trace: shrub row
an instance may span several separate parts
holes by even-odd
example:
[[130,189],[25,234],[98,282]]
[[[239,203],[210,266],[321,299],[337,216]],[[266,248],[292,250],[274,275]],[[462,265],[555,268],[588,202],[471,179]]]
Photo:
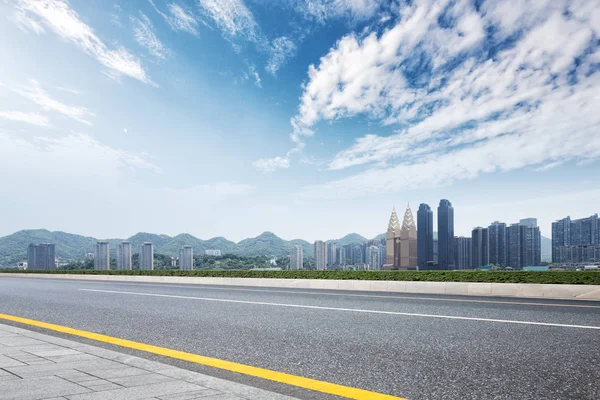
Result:
[[[337,270],[317,271],[261,271],[239,270],[197,270],[191,271],[169,270],[157,270],[153,271],[139,270],[128,271],[66,270],[54,270],[52,271],[21,271],[17,273],[77,274],[100,275],[134,275],[157,276],[223,277],[236,278],[268,278],[291,279],[318,279],[414,281],[455,282],[521,283],[600,285],[600,272],[594,271],[341,271]],[[0,272],[11,272],[15,274],[15,270],[0,270]]]

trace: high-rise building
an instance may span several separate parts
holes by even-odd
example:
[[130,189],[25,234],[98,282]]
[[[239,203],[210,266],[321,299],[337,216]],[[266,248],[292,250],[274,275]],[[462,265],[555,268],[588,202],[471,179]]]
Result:
[[510,225],[507,229],[507,240],[506,238],[507,246],[507,266],[514,268],[520,268],[521,264],[521,229],[519,224],[515,223]]
[[472,253],[471,266],[475,268],[485,266],[489,264],[489,232],[487,228],[477,227],[472,230],[472,239],[471,243]]
[[435,264],[438,264],[439,260],[439,245],[438,238],[436,237],[434,237],[433,242],[433,260]]
[[293,249],[292,247],[292,252],[290,256],[290,270],[298,270],[303,269],[303,249],[301,245],[294,245]]
[[343,267],[346,265],[347,261],[347,250],[346,246],[341,246],[337,248],[338,254],[337,258],[338,262],[338,266],[339,265]]
[[329,241],[328,243],[327,241],[327,264],[328,268],[330,268],[336,265],[338,265],[338,252],[337,243],[333,241]]
[[31,243],[28,247],[28,257],[27,270],[51,270],[56,269],[55,244],[46,243],[42,243],[37,245]]
[[[541,262],[541,233],[539,228],[537,225],[537,220],[529,218],[525,224],[521,224],[521,268],[528,266],[538,266]],[[535,225],[530,222],[532,220],[536,220]]]
[[98,241],[96,244],[94,262],[94,270],[110,270],[110,258],[109,243],[105,241]]
[[428,262],[434,261],[433,242],[433,214],[429,205],[421,203],[417,212],[417,255],[419,268],[425,268]]
[[353,246],[352,244],[352,264],[355,265],[361,265],[365,263],[365,260],[364,253],[362,245],[358,244],[354,244]]
[[453,242],[454,236],[454,210],[450,201],[446,199],[442,199],[439,203],[437,217],[438,215],[438,263],[441,270],[454,269],[454,258],[453,254],[454,248]]
[[154,270],[154,250],[152,242],[144,242],[141,247],[139,258],[139,262],[140,270]]
[[379,246],[371,245],[368,250],[368,269],[371,270],[378,270],[381,268],[380,253],[380,248]]
[[398,269],[400,263],[399,260],[399,252],[396,251],[397,243],[399,243],[400,229],[399,221],[394,207],[389,221],[386,236],[386,261],[383,267],[385,269]]
[[519,224],[522,226],[533,227],[537,227],[537,218],[523,218],[525,219],[520,219]]
[[326,243],[320,240],[314,241],[314,246],[315,268],[318,270],[323,270],[327,269],[327,248]]
[[132,270],[132,254],[133,256],[132,246],[131,242],[124,241],[118,244],[117,251],[117,270]]
[[192,246],[187,245],[182,247],[179,251],[179,270],[193,270],[194,263],[193,260],[193,250]]
[[519,223],[511,224],[507,229],[506,241],[507,245],[507,266],[514,268],[522,268],[526,266],[533,266],[541,264],[541,233],[535,218],[522,219]]
[[415,269],[417,266],[417,231],[412,212],[409,206],[407,206],[401,228],[394,208],[391,215],[386,236],[386,264],[382,267],[385,269]]
[[488,228],[489,234],[489,263],[505,267],[507,264],[507,244],[506,240],[507,236],[507,231],[506,224],[495,220]]
[[454,237],[455,251],[455,268],[461,270],[469,269],[472,268],[472,263],[471,259],[472,255],[471,245],[472,241],[472,238],[464,237]]
[[600,262],[600,220],[597,213],[589,217],[573,220],[569,217],[557,221],[552,224],[552,261],[556,263],[567,264],[577,264],[595,262]]

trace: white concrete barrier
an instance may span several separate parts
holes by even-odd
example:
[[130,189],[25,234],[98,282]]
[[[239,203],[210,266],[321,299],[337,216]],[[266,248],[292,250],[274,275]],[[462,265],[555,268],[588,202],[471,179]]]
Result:
[[342,290],[380,292],[483,296],[555,299],[595,300],[600,302],[600,285],[537,284],[493,283],[459,282],[388,281],[352,280],[287,279],[273,278],[228,278],[198,277],[156,276],[111,275],[43,274],[29,273],[25,274],[15,273],[1,273],[0,278],[5,277],[80,280],[159,283],[241,286],[281,288],[312,289]]

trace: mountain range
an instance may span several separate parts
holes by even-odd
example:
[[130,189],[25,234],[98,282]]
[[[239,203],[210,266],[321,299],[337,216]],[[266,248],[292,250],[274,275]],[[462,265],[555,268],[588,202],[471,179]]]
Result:
[[[192,245],[196,254],[203,254],[206,249],[216,249],[221,250],[222,254],[233,254],[246,257],[261,256],[270,256],[281,257],[289,254],[294,245],[301,244],[305,258],[314,258],[314,249],[313,244],[301,239],[287,241],[270,232],[265,232],[253,238],[247,238],[237,243],[222,237],[217,237],[206,240],[199,239],[189,234],[181,234],[172,236],[140,232],[126,239],[106,239],[110,244],[111,254],[115,256],[117,246],[119,242],[126,240],[131,242],[134,249],[138,249],[145,242],[152,242],[156,248],[154,252],[176,257],[180,248],[186,245]],[[10,235],[0,238],[0,265],[6,265],[25,260],[27,256],[27,248],[30,243],[56,243],[56,256],[66,261],[83,259],[86,253],[93,253],[98,239],[80,235],[57,231],[53,232],[43,229],[22,230]],[[335,240],[339,245],[360,244],[368,239],[356,233],[352,233]],[[551,261],[551,240],[542,236],[542,261]],[[380,239],[385,238],[385,234],[380,234],[373,239]]]
[[[192,245],[196,254],[203,254],[206,249],[216,249],[221,250],[222,254],[232,254],[248,257],[265,255],[279,257],[290,254],[291,249],[297,244],[302,245],[305,258],[314,258],[314,248],[312,243],[299,239],[287,241],[270,232],[265,232],[256,237],[245,239],[237,243],[222,237],[217,237],[206,240],[199,239],[189,234],[180,234],[172,237],[167,235],[140,232],[126,239],[101,239],[109,242],[111,254],[115,256],[118,243],[125,240],[131,242],[135,253],[144,242],[152,242],[155,247],[155,252],[175,257],[178,253],[179,249],[185,245]],[[42,229],[22,230],[10,235],[0,238],[0,265],[13,263],[27,259],[27,248],[30,243],[56,243],[56,255],[62,260],[76,260],[83,259],[86,253],[93,253],[96,242],[100,239],[58,231],[54,232]],[[369,240],[360,235],[353,233],[336,240],[341,245],[362,243]]]

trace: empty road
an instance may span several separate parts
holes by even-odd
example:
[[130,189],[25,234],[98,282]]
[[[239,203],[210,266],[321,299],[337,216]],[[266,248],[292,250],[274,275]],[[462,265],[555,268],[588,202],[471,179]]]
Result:
[[[234,362],[411,399],[600,399],[600,302],[595,302],[377,293],[163,284],[80,281],[0,277],[0,313],[27,318]],[[326,399],[332,396],[180,361],[160,358],[165,362],[306,399]]]

